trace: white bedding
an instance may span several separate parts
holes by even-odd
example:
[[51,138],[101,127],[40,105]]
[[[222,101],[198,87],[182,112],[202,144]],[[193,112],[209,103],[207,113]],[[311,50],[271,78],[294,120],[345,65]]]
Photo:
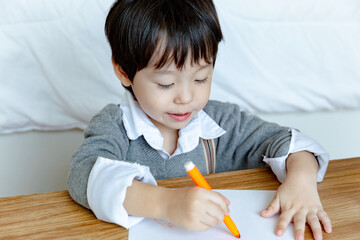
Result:
[[360,109],[360,1],[309,0],[301,1],[277,1],[255,0],[242,1],[232,0],[217,0],[216,4],[225,39],[220,46],[216,69],[214,77],[215,80],[213,98],[224,99],[224,95],[229,100],[237,103],[245,109],[254,112],[294,112],[303,111],[312,112],[321,110]]
[[[286,112],[352,109],[360,109],[360,7],[360,2],[356,0],[337,1],[333,0],[274,1],[260,0],[215,0],[223,30],[225,42],[221,43],[215,70],[211,98],[238,103],[245,110],[258,113],[275,112]],[[106,13],[114,0],[0,0],[0,133],[7,133],[37,129],[44,130],[52,130],[76,128],[84,128],[91,117],[105,105],[111,102],[119,103],[124,90],[112,71],[110,49],[106,41],[103,29]]]

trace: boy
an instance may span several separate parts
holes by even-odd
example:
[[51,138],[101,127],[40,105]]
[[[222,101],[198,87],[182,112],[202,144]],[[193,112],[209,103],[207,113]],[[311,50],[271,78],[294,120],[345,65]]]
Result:
[[276,232],[281,236],[292,219],[295,224],[296,239],[303,239],[305,223],[309,224],[316,240],[322,238],[321,222],[327,232],[331,232],[331,223],[321,204],[317,190],[316,181],[322,181],[328,162],[327,154],[319,145],[297,131],[266,122],[240,111],[236,105],[209,100],[213,69],[216,58],[218,44],[223,38],[215,9],[211,0],[119,0],[113,5],[106,20],[105,31],[111,47],[115,74],[127,90],[126,99],[120,106],[110,104],[94,117],[85,132],[85,141],[73,157],[68,179],[69,193],[75,201],[92,210],[99,219],[121,225],[127,228],[139,222],[144,217],[166,219],[188,230],[205,230],[222,222],[224,215],[229,213],[229,201],[220,194],[197,187],[174,189],[168,189],[156,186],[156,179],[186,176],[183,163],[192,159],[202,173],[229,171],[269,165],[282,183],[269,207],[260,213],[264,217],[271,217],[282,209]]

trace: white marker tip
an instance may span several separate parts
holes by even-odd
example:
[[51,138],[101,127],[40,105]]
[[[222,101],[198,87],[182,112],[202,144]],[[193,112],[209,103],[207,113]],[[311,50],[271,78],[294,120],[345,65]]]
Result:
[[192,170],[195,166],[193,162],[191,161],[189,161],[185,163],[184,166],[186,170],[187,171],[188,171]]

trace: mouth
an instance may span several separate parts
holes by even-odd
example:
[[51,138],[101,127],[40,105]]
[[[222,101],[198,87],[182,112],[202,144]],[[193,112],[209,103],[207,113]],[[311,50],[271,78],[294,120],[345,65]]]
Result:
[[184,121],[189,118],[192,112],[187,112],[189,113],[179,114],[168,113],[168,115],[174,119],[174,120],[179,121]]

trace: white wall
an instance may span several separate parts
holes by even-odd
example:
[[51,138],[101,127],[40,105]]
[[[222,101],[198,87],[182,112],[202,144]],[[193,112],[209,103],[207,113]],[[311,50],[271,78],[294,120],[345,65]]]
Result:
[[268,121],[272,121],[280,124],[280,125],[292,127],[297,129],[308,136],[319,142],[329,153],[331,160],[345,158],[360,157],[360,111],[351,111],[341,110],[343,111],[329,112],[297,113],[275,114],[260,114],[259,116]]
[[0,150],[1,154],[0,163],[0,197],[37,193],[62,190],[66,189],[66,183],[67,173],[71,159],[71,156],[80,145],[83,140],[83,133],[79,130],[71,130],[73,131],[43,132],[38,131],[19,133],[7,135],[0,135]]

